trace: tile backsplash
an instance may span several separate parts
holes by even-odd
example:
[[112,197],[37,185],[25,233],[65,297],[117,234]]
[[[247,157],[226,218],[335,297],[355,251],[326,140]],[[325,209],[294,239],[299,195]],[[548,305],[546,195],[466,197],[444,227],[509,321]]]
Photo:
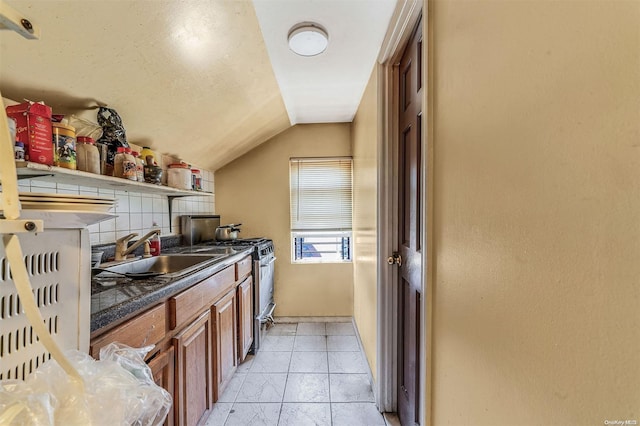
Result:
[[[42,180],[30,179],[19,180],[19,191],[24,192],[52,193],[86,195],[94,195],[114,198],[118,201],[111,212],[117,214],[117,217],[89,226],[91,244],[113,243],[116,239],[133,232],[137,233],[141,236],[153,229],[154,222],[161,228],[163,235],[173,235],[181,233],[179,216],[189,214],[215,214],[215,196],[190,196],[173,199],[172,212],[169,218],[169,201],[166,195],[105,189],[79,185],[71,185]],[[203,190],[207,192],[214,192],[214,173],[202,170]]]

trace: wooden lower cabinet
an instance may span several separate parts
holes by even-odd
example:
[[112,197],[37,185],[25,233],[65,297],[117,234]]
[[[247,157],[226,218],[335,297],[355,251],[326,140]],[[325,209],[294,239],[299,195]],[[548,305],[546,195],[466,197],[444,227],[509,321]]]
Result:
[[[148,362],[148,365],[152,372],[155,383],[169,392],[173,402],[174,398],[174,381],[175,377],[174,368],[174,348],[171,347],[160,353]],[[173,404],[165,421],[165,426],[174,426],[174,410]]]
[[168,391],[174,400],[172,408],[164,425],[188,426],[197,425],[210,410],[230,381],[240,361],[246,357],[253,340],[253,283],[251,275],[252,259],[248,256],[233,265],[226,268],[127,321],[93,338],[91,342],[91,354],[96,357],[102,347],[112,342],[121,342],[133,347],[155,344],[160,352],[148,356],[147,361],[156,383]]
[[217,401],[220,396],[232,377],[238,365],[237,348],[237,317],[236,288],[233,288],[214,304],[211,309],[213,321],[213,328],[212,339],[214,347],[214,401]]
[[205,412],[211,408],[213,401],[211,341],[212,334],[210,314],[208,310],[173,338],[173,346],[176,353],[176,386],[174,400],[175,419],[178,426],[187,426],[196,425]]
[[251,347],[253,340],[253,286],[252,277],[250,276],[238,286],[237,296],[238,298],[238,354],[240,363],[244,361]]

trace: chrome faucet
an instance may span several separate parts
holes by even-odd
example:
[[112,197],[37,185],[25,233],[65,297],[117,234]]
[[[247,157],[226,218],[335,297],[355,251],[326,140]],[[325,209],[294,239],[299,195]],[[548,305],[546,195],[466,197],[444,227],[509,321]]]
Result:
[[116,240],[115,255],[115,261],[125,260],[127,256],[143,244],[149,242],[147,241],[155,235],[160,233],[162,231],[160,229],[156,229],[151,231],[142,237],[131,246],[127,248],[127,244],[129,240],[138,235],[137,233],[132,233],[120,238]]

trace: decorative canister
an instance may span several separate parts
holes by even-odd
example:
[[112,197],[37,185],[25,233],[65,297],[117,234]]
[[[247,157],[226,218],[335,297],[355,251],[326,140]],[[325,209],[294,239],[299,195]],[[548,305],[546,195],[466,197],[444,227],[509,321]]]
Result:
[[54,153],[54,165],[65,168],[72,169],[76,169],[76,137],[75,128],[61,123],[52,123],[52,134]]
[[175,163],[169,165],[168,173],[167,178],[168,186],[179,189],[186,190],[191,190],[192,186],[192,176],[190,167],[184,163]]

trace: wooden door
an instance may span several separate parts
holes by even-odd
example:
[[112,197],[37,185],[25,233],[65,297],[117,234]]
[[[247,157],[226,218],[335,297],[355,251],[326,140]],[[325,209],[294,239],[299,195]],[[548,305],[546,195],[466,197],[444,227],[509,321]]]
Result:
[[420,360],[422,264],[421,256],[422,220],[421,182],[422,168],[422,98],[423,94],[422,73],[422,39],[420,19],[401,59],[398,70],[399,95],[398,192],[399,199],[398,216],[398,251],[401,261],[398,270],[398,370],[398,413],[402,426],[419,424],[420,394]]
[[253,288],[252,277],[248,276],[238,287],[238,316],[239,320],[238,329],[238,348],[239,364],[244,360],[250,349],[253,341]]
[[211,326],[210,313],[208,310],[173,338],[174,348],[176,352],[176,389],[174,397],[175,404],[176,422],[178,426],[187,426],[196,425],[205,412],[212,407],[212,380],[211,357]]
[[174,426],[174,412],[173,408],[174,402],[174,367],[175,363],[174,358],[174,348],[170,346],[170,348],[160,353],[148,362],[149,367],[151,370],[155,383],[169,392],[172,399],[172,406],[168,414],[165,422],[165,426]]
[[237,319],[236,296],[236,290],[235,288],[230,291],[212,306],[213,327],[214,359],[214,402],[218,399],[229,382],[238,365],[237,350]]

